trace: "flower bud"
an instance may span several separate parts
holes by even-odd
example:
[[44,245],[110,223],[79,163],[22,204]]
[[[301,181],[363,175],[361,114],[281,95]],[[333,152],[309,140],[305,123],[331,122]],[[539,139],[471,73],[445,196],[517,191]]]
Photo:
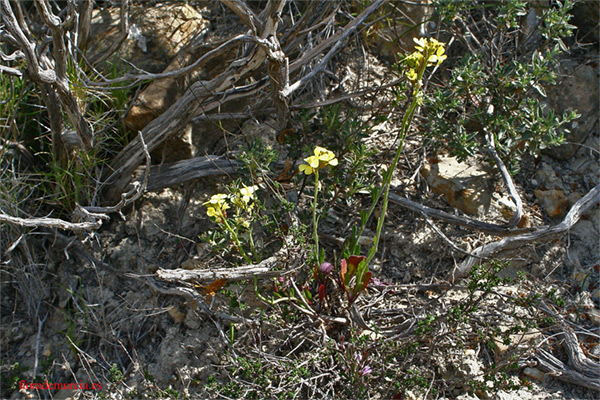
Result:
[[327,262],[323,262],[320,266],[319,268],[319,272],[325,275],[329,275],[332,271],[333,269],[333,265]]

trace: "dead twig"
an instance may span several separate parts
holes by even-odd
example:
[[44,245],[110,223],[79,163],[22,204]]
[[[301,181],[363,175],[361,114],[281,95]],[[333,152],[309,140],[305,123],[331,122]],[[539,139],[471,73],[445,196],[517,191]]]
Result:
[[600,202],[600,184],[588,192],[585,196],[575,203],[562,222],[556,225],[539,229],[531,232],[505,238],[499,241],[483,245],[475,249],[472,253],[477,256],[468,258],[455,268],[452,274],[451,281],[455,282],[467,276],[474,265],[478,262],[480,257],[487,258],[503,250],[513,249],[529,243],[542,241],[557,237],[565,233],[589,210]]
[[500,236],[521,234],[535,230],[535,228],[512,228],[505,225],[499,225],[487,223],[464,217],[456,216],[421,204],[400,196],[394,193],[390,192],[389,197],[390,201],[401,206],[436,219],[440,219],[453,224],[480,231],[489,234]]
[[500,171],[510,196],[515,204],[516,210],[511,219],[505,226],[508,228],[515,227],[520,222],[523,215],[522,206],[522,201],[513,182],[509,172],[503,162],[498,155],[495,148],[494,139],[490,133],[486,132],[485,136],[488,147],[488,150],[494,159]]

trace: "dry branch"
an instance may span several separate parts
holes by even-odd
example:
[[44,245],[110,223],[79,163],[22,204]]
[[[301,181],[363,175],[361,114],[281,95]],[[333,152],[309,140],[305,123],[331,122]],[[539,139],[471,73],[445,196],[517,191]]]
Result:
[[[235,60],[224,72],[209,81],[200,81],[193,84],[175,104],[144,128],[142,132],[150,150],[152,150],[162,143],[172,135],[182,131],[200,108],[205,113],[214,109],[221,105],[222,98],[216,98],[215,94],[222,92],[233,86],[243,77],[262,66],[266,58],[266,52],[259,47],[247,57]],[[139,164],[143,156],[139,141],[134,140],[117,155],[111,165],[114,171],[106,181],[107,187],[106,196],[108,200],[117,198],[130,181],[133,172]],[[281,0],[270,3],[270,14],[265,18],[264,27],[260,37],[265,38],[271,35],[276,36],[278,19],[284,2]]]
[[119,36],[111,44],[105,51],[99,54],[95,57],[89,60],[90,64],[96,65],[105,60],[109,57],[116,52],[129,35],[130,23],[130,17],[129,13],[130,9],[130,5],[129,0],[121,0],[120,17],[120,29]]
[[464,217],[456,216],[418,203],[390,192],[389,197],[390,201],[401,206],[436,219],[440,219],[453,224],[480,231],[489,234],[501,236],[520,234],[533,231],[535,228],[515,228],[507,227],[507,225],[499,225],[487,223]]
[[[279,255],[275,255],[264,260],[257,264],[249,265],[245,265],[233,268],[223,268],[196,270],[192,269],[175,269],[171,270],[159,269],[156,274],[158,278],[166,281],[175,282],[211,282],[220,279],[225,279],[228,281],[238,281],[254,279],[255,277],[260,278],[273,277],[287,275],[293,273],[296,269],[289,269],[289,264]],[[189,261],[183,264],[187,267],[193,268],[195,262]],[[280,266],[281,270],[275,270]]]
[[523,215],[522,206],[522,202],[520,197],[513,182],[509,172],[501,159],[497,153],[492,135],[487,131],[485,136],[488,147],[488,150],[494,159],[499,169],[511,197],[516,206],[516,210],[512,218],[505,226],[509,228],[515,227],[520,222]]
[[[208,156],[200,157],[167,164],[152,166],[150,168],[149,178],[147,190],[152,191],[179,184],[195,179],[213,176],[217,176],[236,173],[239,167],[238,163],[219,156],[209,155]],[[147,167],[142,170],[148,171]]]
[[291,74],[312,61],[314,57],[330,46],[334,47],[326,54],[317,66],[308,73],[286,88],[281,94],[285,97],[289,97],[294,91],[303,86],[318,73],[323,71],[324,67],[338,51],[340,47],[345,41],[349,35],[356,31],[361,24],[377,9],[387,1],[384,0],[377,0],[373,2],[354,19],[341,30],[331,37],[314,48],[304,54],[301,58],[290,64],[289,69]]
[[55,218],[49,218],[45,217],[41,218],[22,218],[10,216],[2,212],[0,215],[0,222],[2,222],[22,227],[35,228],[40,227],[64,229],[67,230],[82,231],[97,230],[102,224],[101,218],[93,222],[84,222],[74,223]]
[[[42,41],[37,45],[31,32],[27,29],[20,12],[20,5],[16,6],[17,16],[14,11],[9,0],[0,0],[0,9],[6,32],[1,38],[18,47],[27,63],[25,71],[28,78],[37,83],[46,94],[43,98],[50,114],[55,123],[51,123],[54,149],[58,156],[62,155],[61,151],[57,149],[56,144],[60,143],[63,123],[57,124],[55,120],[62,119],[61,111],[65,112],[86,149],[92,148],[93,136],[91,127],[84,117],[75,97],[71,91],[69,79],[67,75],[68,57],[69,53],[66,44],[67,31],[75,20],[76,12],[71,6],[66,11],[64,20],[52,13],[50,5],[47,0],[36,0],[35,6],[41,19],[50,32],[52,41],[52,57],[50,57],[48,46]],[[58,99],[61,110],[55,103]]]
[[505,238],[499,241],[483,245],[477,248],[472,253],[477,257],[469,257],[456,267],[452,275],[451,280],[455,282],[467,276],[474,265],[478,262],[480,257],[485,258],[489,257],[503,250],[514,249],[529,243],[543,241],[558,237],[565,233],[589,210],[600,202],[600,184],[591,190],[585,196],[575,203],[562,222],[556,225],[536,230],[535,231]]

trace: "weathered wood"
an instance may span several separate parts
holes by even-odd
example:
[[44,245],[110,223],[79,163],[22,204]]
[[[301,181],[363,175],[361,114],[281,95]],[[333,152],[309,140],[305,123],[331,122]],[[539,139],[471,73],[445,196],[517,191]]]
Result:
[[[166,111],[143,129],[142,133],[150,150],[154,149],[170,137],[182,131],[199,109],[205,113],[213,110],[221,105],[221,98],[214,96],[234,86],[238,81],[251,72],[262,66],[266,58],[266,52],[259,47],[247,57],[235,60],[224,72],[209,81],[197,81]],[[117,155],[111,164],[114,171],[109,177],[104,177],[107,183],[105,196],[107,200],[118,198],[129,183],[133,172],[138,166],[143,156],[139,140],[134,140]],[[265,18],[261,38],[265,38],[271,35],[276,35],[279,17],[284,1],[280,0],[274,2],[269,2],[272,14]]]
[[497,153],[493,137],[489,132],[486,132],[485,138],[488,146],[488,150],[494,159],[499,169],[508,191],[516,207],[516,210],[511,219],[506,225],[507,228],[515,227],[521,220],[523,216],[522,205],[522,201],[513,182],[510,174],[503,162]]
[[505,238],[499,241],[480,246],[473,251],[474,257],[469,257],[456,267],[452,274],[451,281],[455,282],[467,276],[475,264],[480,262],[480,258],[487,258],[503,250],[514,249],[526,244],[535,242],[544,241],[561,236],[565,233],[590,209],[600,203],[600,184],[588,192],[585,196],[575,203],[562,222],[556,225],[539,229],[531,232]]
[[[240,266],[233,268],[199,269],[183,269],[184,268],[170,270],[160,269],[156,272],[157,277],[162,280],[172,282],[210,282],[219,279],[225,279],[228,281],[237,281],[253,279],[256,277],[262,278],[279,276],[289,274],[290,270],[274,270],[274,268],[283,264],[282,260],[277,256],[273,256],[264,260],[257,264]],[[190,268],[194,266],[193,262],[189,261],[183,264]]]
[[[199,157],[167,164],[151,166],[147,188],[147,190],[152,191],[179,184],[195,179],[213,176],[218,176],[236,173],[239,167],[238,162],[226,159],[220,156],[208,155],[209,156]],[[146,168],[141,168],[141,172],[145,172]]]
[[483,222],[469,218],[457,216],[429,207],[400,196],[394,193],[390,192],[389,196],[389,200],[394,203],[402,206],[416,212],[424,214],[432,218],[439,219],[453,224],[480,231],[486,233],[500,236],[521,234],[527,232],[535,231],[535,228],[512,228],[505,225],[499,225]]

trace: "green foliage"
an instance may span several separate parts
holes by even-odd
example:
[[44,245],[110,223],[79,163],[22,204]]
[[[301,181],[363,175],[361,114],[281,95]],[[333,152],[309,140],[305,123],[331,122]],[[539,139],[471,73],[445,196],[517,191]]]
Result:
[[29,370],[29,367],[23,366],[17,362],[13,363],[15,364],[2,368],[0,383],[1,381],[1,392],[5,394],[12,390],[18,390],[18,382],[25,379],[23,373]]
[[[522,154],[538,154],[540,150],[563,142],[567,124],[579,116],[574,110],[558,115],[540,99],[546,96],[546,87],[555,83],[557,66],[561,56],[566,50],[563,39],[570,36],[574,27],[568,24],[572,2],[568,1],[546,9],[542,14],[539,28],[544,40],[537,49],[529,52],[518,28],[521,17],[533,11],[536,4],[517,0],[495,3],[455,2],[441,2],[441,15],[452,15],[453,24],[459,29],[467,29],[470,16],[480,12],[495,13],[498,24],[497,29],[478,29],[477,43],[496,43],[493,45],[476,47],[472,55],[470,50],[452,69],[449,84],[426,97],[425,102],[429,119],[426,134],[434,148],[445,148],[460,159],[473,155],[485,146],[485,132],[492,133],[499,153],[506,163],[515,169]],[[464,32],[464,41],[470,41],[468,33]],[[480,32],[491,32],[489,37]]]
[[109,377],[109,381],[115,383],[121,382],[123,379],[123,373],[118,367],[116,363],[113,363],[109,371],[110,375]]

